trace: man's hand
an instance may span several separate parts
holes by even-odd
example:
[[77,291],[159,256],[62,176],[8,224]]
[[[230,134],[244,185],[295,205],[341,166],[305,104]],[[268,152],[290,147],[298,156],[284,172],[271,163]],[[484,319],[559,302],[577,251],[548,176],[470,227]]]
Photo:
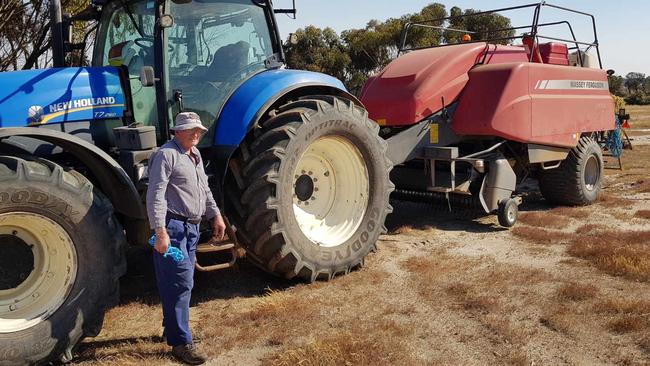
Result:
[[155,233],[156,231],[156,241],[154,245],[154,249],[159,252],[159,253],[164,254],[166,253],[169,247],[170,243],[170,239],[168,234],[165,228],[156,228]]
[[214,217],[212,222],[213,232],[213,239],[219,241],[223,240],[224,239],[225,229],[225,224],[223,218],[220,213]]

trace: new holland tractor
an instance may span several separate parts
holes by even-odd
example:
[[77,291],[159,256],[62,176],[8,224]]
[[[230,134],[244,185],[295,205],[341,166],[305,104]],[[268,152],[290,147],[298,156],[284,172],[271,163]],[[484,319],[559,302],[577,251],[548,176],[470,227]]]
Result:
[[[71,17],[62,17],[59,1],[51,1],[54,68],[0,74],[0,324],[0,364],[28,364],[72,359],[72,348],[84,337],[99,334],[105,310],[118,301],[118,280],[126,270],[126,245],[146,245],[150,232],[142,199],[147,186],[147,161],[156,148],[170,139],[170,124],[180,110],[197,112],[209,130],[199,145],[216,199],[228,220],[229,243],[205,243],[199,244],[197,270],[214,270],[231,266],[234,258],[225,263],[214,262],[212,255],[233,252],[235,243],[245,248],[249,260],[268,272],[286,278],[324,281],[361,265],[382,231],[391,191],[386,142],[378,136],[379,127],[371,121],[361,103],[337,79],[323,74],[286,69],[271,0],[94,0],[86,10]],[[84,47],[69,42],[70,24],[85,21],[98,21],[91,67],[66,66],[66,52]]]

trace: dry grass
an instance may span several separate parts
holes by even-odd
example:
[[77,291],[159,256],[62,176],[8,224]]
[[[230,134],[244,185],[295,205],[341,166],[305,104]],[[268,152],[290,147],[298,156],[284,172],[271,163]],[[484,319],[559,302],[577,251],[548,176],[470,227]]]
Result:
[[540,317],[539,322],[546,327],[554,331],[567,334],[571,334],[579,327],[580,321],[578,314],[576,314],[576,310],[573,306],[569,306],[562,304],[552,304],[545,310],[544,315]]
[[559,229],[564,228],[568,226],[569,222],[566,217],[557,214],[550,211],[544,212],[529,212],[523,213],[519,216],[518,221],[527,225],[532,226],[546,228],[552,228]]
[[634,217],[644,219],[649,219],[650,221],[650,210],[638,210],[634,215]]
[[262,360],[262,365],[285,366],[302,365],[309,366],[332,365],[415,365],[424,364],[418,359],[409,350],[403,336],[408,333],[406,328],[393,322],[385,322],[379,321],[377,326],[369,329],[355,328],[351,331],[337,332],[324,338],[314,340],[304,345],[275,352]]
[[650,128],[650,109],[646,106],[641,106],[631,105],[626,107],[626,112],[630,114],[630,121],[631,127],[635,129],[639,129]]
[[548,212],[553,214],[572,218],[577,219],[585,219],[590,216],[590,212],[586,209],[579,207],[561,206],[554,208],[549,211]]
[[410,225],[402,225],[394,229],[389,232],[389,235],[421,235],[422,231],[427,232],[434,232],[437,230],[434,226],[427,225],[423,227],[415,228]]
[[630,208],[634,203],[634,201],[609,193],[602,192],[599,197],[598,205],[605,208]]
[[598,288],[593,285],[589,284],[582,284],[574,282],[569,282],[571,283],[566,283],[560,286],[557,291],[557,296],[560,300],[567,301],[565,300],[574,301],[582,301],[593,298],[599,293]]
[[615,299],[608,299],[595,305],[594,311],[608,317],[609,319],[607,326],[610,330],[616,333],[624,333],[641,331],[650,328],[650,301],[635,299],[621,298]]
[[650,280],[650,231],[601,231],[596,234],[581,235],[572,240],[568,249],[568,254],[581,258],[586,259],[595,264],[601,270],[613,274],[636,280],[646,281]]
[[558,231],[545,230],[540,228],[523,226],[517,226],[510,231],[515,236],[530,242],[538,244],[558,244],[566,242],[572,239],[574,235]]
[[586,224],[577,228],[575,231],[576,234],[585,235],[596,235],[601,232],[603,232],[609,230],[609,228],[603,225],[597,224]]

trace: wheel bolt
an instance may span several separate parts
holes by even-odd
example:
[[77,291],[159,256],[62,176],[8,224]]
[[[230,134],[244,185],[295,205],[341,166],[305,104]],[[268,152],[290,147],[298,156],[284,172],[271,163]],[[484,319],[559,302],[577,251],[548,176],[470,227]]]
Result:
[[313,178],[313,182],[317,182],[319,180],[317,178]]
[[319,189],[316,187],[314,187],[314,191],[317,192]]
[[308,171],[308,173],[307,174],[311,176],[312,174],[313,176],[313,172],[312,171]]
[[330,173],[328,172],[330,171],[326,171],[324,174],[324,176],[328,177]]
[[312,202],[313,201],[316,199],[313,195],[311,198]]

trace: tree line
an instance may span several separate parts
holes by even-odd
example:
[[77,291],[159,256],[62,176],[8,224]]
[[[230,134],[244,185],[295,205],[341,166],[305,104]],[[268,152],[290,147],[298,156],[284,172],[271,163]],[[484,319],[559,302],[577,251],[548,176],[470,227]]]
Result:
[[[325,73],[341,79],[351,92],[357,94],[369,76],[379,71],[396,57],[403,40],[405,48],[419,48],[447,43],[458,43],[465,34],[470,34],[473,40],[504,38],[497,43],[509,43],[508,38],[514,36],[515,31],[506,29],[511,27],[510,18],[497,14],[486,14],[468,17],[459,17],[480,12],[475,9],[462,9],[455,6],[447,11],[444,4],[432,3],[416,13],[404,15],[398,18],[390,18],[384,21],[370,20],[364,28],[344,30],[340,35],[330,28],[321,29],[314,26],[308,26],[297,30],[293,35],[293,42],[287,40],[284,45],[288,67]],[[406,39],[402,40],[402,31],[405,25],[409,23],[424,23],[430,27],[414,27],[409,30]],[[441,26],[467,31],[461,32],[436,28]],[[433,20],[449,17],[455,17],[446,22]]]
[[647,105],[650,104],[650,76],[646,76],[644,73],[636,72],[630,72],[625,75],[625,77],[618,75],[613,75],[608,78],[610,91],[613,94],[623,98],[627,104]]

